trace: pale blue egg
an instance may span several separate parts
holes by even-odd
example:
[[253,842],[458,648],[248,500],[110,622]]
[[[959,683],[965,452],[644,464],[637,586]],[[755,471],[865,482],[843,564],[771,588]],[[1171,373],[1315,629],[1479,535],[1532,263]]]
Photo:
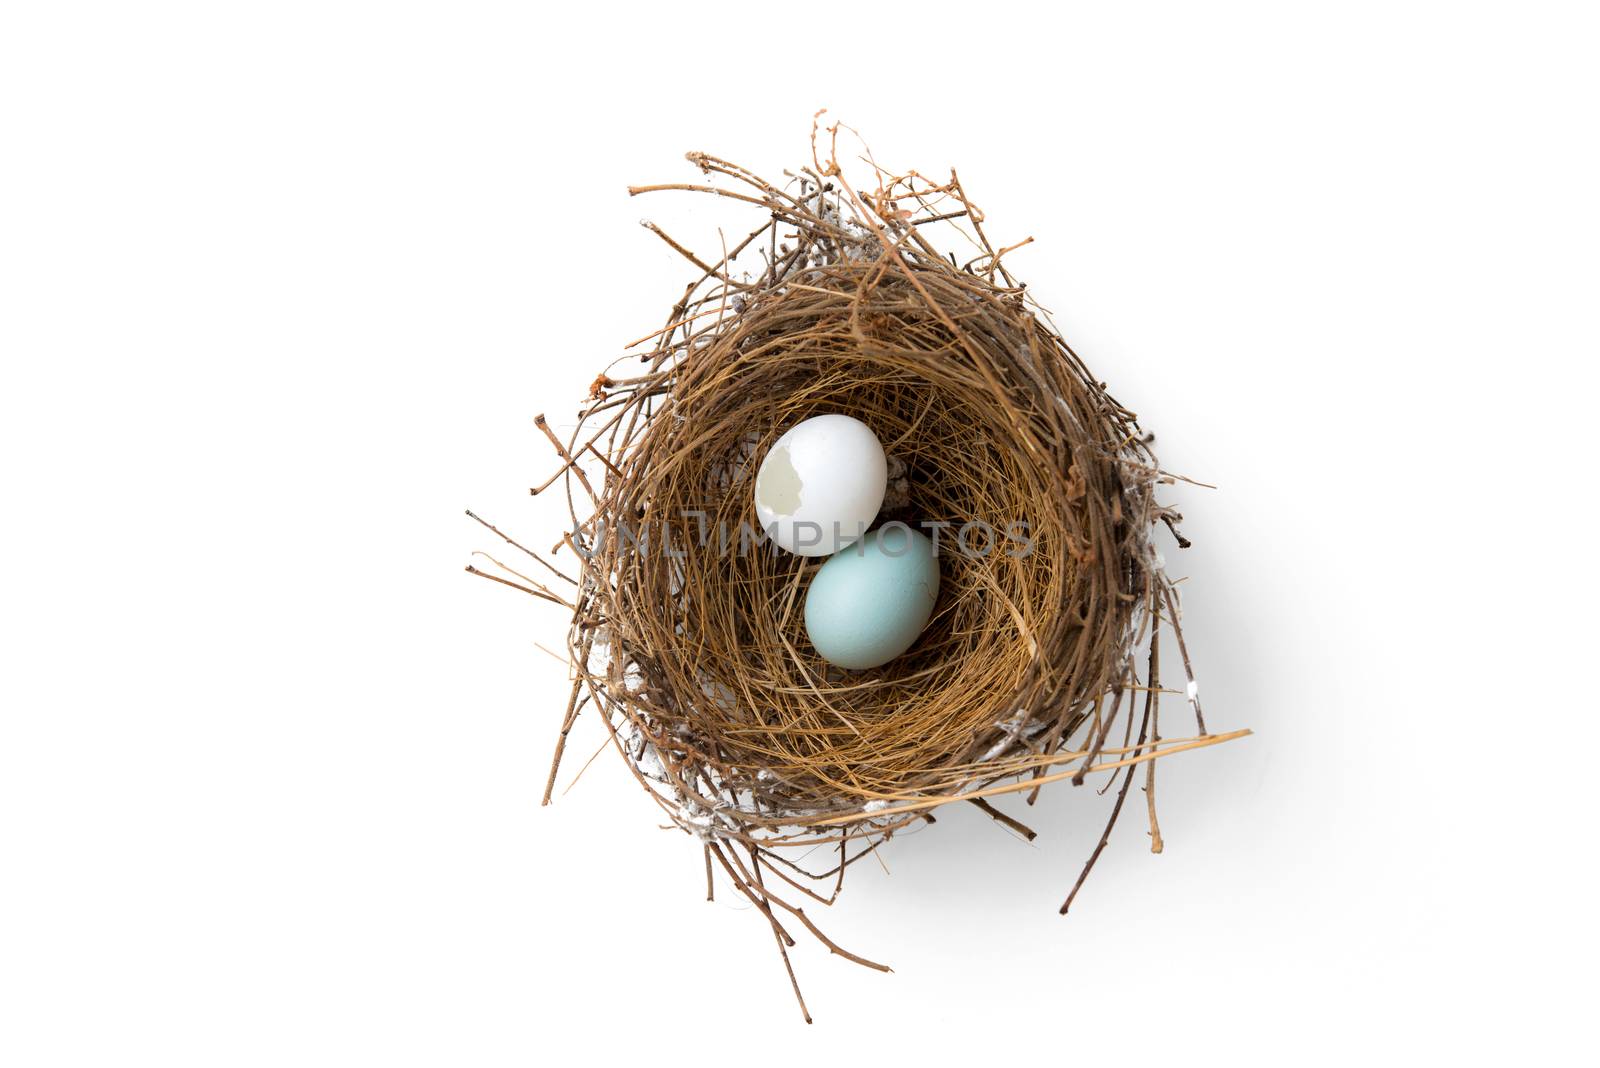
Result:
[[850,670],[877,667],[908,651],[931,619],[940,583],[939,562],[930,538],[898,522],[874,531],[828,558],[813,578],[804,603],[804,618],[808,636],[815,650],[831,663]]

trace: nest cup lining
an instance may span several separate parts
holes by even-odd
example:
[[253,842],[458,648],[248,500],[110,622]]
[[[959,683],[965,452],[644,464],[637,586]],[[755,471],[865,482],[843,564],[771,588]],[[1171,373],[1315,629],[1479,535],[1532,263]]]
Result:
[[[974,404],[949,340],[937,344],[915,304],[880,291],[868,309],[897,305],[895,318],[880,315],[873,334],[858,333],[849,313],[871,268],[850,263],[809,271],[807,292],[772,299],[773,318],[759,302],[747,307],[739,327],[692,354],[671,398],[682,419],[656,417],[634,455],[635,511],[666,525],[682,560],[648,549],[622,554],[610,633],[634,635],[626,644],[647,683],[635,699],[647,708],[648,736],[695,737],[715,758],[719,782],[749,795],[755,815],[771,823],[790,813],[841,812],[971,779],[975,762],[1004,729],[1019,730],[1016,713],[1032,670],[1038,642],[1083,626],[1062,595],[1084,576],[1065,548],[1086,522],[1084,498],[1069,503],[1065,485],[1032,478],[994,409]],[[819,561],[742,543],[733,533],[757,528],[751,506],[754,472],[773,440],[801,419],[840,410],[865,421],[904,468],[909,500],[879,518],[914,526],[940,522],[942,587],[934,618],[912,651],[875,670],[845,673],[822,662],[806,641],[800,608]],[[975,518],[990,528],[970,527],[963,552],[958,529]],[[1006,540],[1017,523],[1027,523],[1025,543]],[[886,335],[911,339],[889,347],[874,339]]]

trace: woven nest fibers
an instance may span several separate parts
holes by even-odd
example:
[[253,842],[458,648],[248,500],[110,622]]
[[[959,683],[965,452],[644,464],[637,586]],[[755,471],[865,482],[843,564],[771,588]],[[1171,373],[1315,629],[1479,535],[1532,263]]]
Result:
[[[1049,351],[1049,337],[988,284],[944,266],[917,270],[940,316],[902,275],[888,275],[869,262],[846,261],[806,270],[803,287],[777,287],[753,296],[742,313],[679,364],[659,413],[644,425],[606,516],[646,529],[637,542],[608,538],[610,588],[595,599],[611,642],[639,672],[640,686],[622,688],[630,719],[662,750],[675,738],[694,741],[678,772],[712,768],[721,787],[750,795],[737,809],[761,824],[855,810],[872,801],[947,792],[988,771],[1010,749],[1004,739],[1040,728],[1068,731],[1121,668],[1135,607],[1147,580],[1141,515],[1146,484],[1123,479],[1115,447],[1129,435],[1120,415],[1063,360],[1034,360],[1032,351]],[[756,464],[781,432],[809,416],[845,411],[874,429],[900,477],[880,521],[940,531],[941,595],[928,629],[910,652],[877,669],[851,673],[831,667],[810,649],[800,607],[821,560],[750,544]],[[722,797],[696,790],[709,811]]]
[[[499,579],[572,609],[569,651],[575,677],[549,779],[553,786],[567,733],[585,709],[597,713],[623,757],[672,822],[704,841],[708,885],[717,869],[758,906],[787,947],[786,923],[801,922],[836,952],[881,968],[834,945],[774,885],[830,903],[848,866],[908,823],[933,822],[937,805],[966,799],[1030,838],[1031,832],[988,800],[1100,771],[1126,768],[1115,812],[1136,770],[1153,777],[1154,757],[1236,736],[1207,734],[1185,652],[1186,701],[1199,729],[1189,738],[1159,736],[1159,632],[1176,626],[1177,599],[1151,535],[1181,518],[1155,500],[1164,475],[1133,415],[1110,397],[1006,270],[954,174],[947,184],[877,173],[875,190],[858,194],[834,163],[806,168],[780,188],[713,156],[690,155],[712,183],[635,188],[697,191],[755,206],[759,226],[715,263],[701,259],[647,222],[699,272],[661,330],[597,379],[570,440],[538,421],[559,455],[573,525],[539,575]],[[755,516],[753,482],[762,457],[787,428],[820,413],[845,413],[868,424],[889,456],[890,489],[876,524],[902,523],[938,537],[941,584],[932,620],[910,651],[876,669],[844,672],[813,651],[802,618],[806,592],[822,561],[785,552],[765,537]],[[931,243],[935,228],[954,235],[973,258],[964,264]],[[805,868],[786,853],[821,845],[826,863]],[[833,884],[827,896],[806,886],[808,878]]]

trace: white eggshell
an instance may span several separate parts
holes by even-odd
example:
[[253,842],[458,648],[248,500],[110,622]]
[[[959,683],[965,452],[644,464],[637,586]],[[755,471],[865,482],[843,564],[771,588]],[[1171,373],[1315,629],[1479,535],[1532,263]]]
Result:
[[762,528],[784,549],[805,556],[827,556],[861,538],[881,508],[887,484],[887,463],[883,448],[868,425],[844,414],[827,414],[806,419],[783,434],[763,458],[755,484],[756,511]]

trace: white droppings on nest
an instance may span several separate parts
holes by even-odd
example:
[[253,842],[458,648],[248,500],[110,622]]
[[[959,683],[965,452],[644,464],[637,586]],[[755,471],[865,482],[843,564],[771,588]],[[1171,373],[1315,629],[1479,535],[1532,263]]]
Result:
[[679,805],[676,815],[676,821],[688,831],[703,840],[708,841],[715,837],[716,824],[715,815],[690,802],[684,802]]
[[992,725],[1006,732],[1005,736],[991,746],[978,760],[981,764],[992,760],[1016,746],[1030,741],[1044,731],[1047,726],[1043,721],[1029,721],[1029,709],[1019,709],[1006,719],[996,722]]
[[989,747],[979,759],[979,763],[986,763],[994,759],[1017,743],[1016,726],[1008,726],[1002,722],[994,725],[1007,731],[1006,735]]
[[675,817],[676,822],[686,830],[702,840],[708,842],[725,835],[733,826],[718,815],[716,810],[730,807],[724,803],[719,803],[709,810],[695,798],[681,799]]
[[590,645],[585,663],[585,668],[588,674],[598,677],[606,677],[609,673],[610,666],[612,661],[612,650],[609,639],[602,641],[597,631],[596,636]]
[[670,781],[667,775],[659,754],[653,745],[646,743],[636,763],[640,773],[646,777],[664,785],[670,785]]
[[724,683],[701,676],[699,680],[700,690],[716,707],[725,712],[734,712],[737,708],[737,699],[733,690]]
[[1187,684],[1186,692],[1188,700],[1193,703],[1197,700],[1198,692],[1198,685],[1196,681],[1191,679]]
[[625,690],[630,693],[637,693],[646,688],[646,681],[642,673],[636,664],[628,664],[623,673],[623,685]]
[[841,220],[837,213],[833,211],[827,218],[843,232],[843,236],[837,239],[838,248],[833,258],[839,262],[871,262],[879,259],[882,251],[881,245],[871,230],[852,220]]

